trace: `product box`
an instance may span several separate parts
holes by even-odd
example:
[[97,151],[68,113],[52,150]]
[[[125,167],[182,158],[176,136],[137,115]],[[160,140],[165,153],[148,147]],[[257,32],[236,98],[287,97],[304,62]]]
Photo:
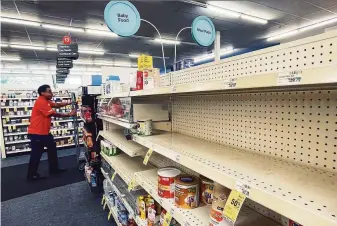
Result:
[[136,86],[136,90],[143,90],[143,72],[141,71],[137,71]]
[[160,87],[160,71],[158,68],[154,68],[152,69],[148,69],[143,71],[143,89],[145,90],[149,90],[153,89],[157,87]]

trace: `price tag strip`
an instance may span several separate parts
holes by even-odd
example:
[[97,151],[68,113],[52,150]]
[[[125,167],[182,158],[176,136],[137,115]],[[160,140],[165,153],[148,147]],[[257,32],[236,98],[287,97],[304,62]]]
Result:
[[144,159],[143,162],[144,165],[147,165],[148,162],[150,157],[152,154],[153,150],[151,149],[149,149],[146,154]]
[[237,82],[237,78],[233,78],[229,79],[226,79],[223,85],[225,89],[226,88],[229,89],[237,87],[236,86]]
[[277,81],[277,85],[281,85],[279,86],[286,85],[296,85],[301,83],[302,75],[302,71],[300,70],[295,71],[285,72],[279,73]]
[[234,226],[236,221],[241,208],[246,198],[246,195],[236,190],[232,190],[226,202],[223,213],[226,220]]
[[111,179],[112,182],[117,174],[117,171],[116,171],[112,174]]

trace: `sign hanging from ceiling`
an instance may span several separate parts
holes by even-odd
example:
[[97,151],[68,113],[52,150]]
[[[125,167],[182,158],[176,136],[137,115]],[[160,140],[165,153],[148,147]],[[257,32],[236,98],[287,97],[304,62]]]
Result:
[[104,12],[104,19],[109,29],[120,36],[124,36],[125,37],[134,35],[138,30],[140,26],[140,15],[138,11],[135,6],[131,3],[127,1],[110,1],[106,6]]
[[78,44],[76,43],[72,43],[74,44],[59,44],[57,45],[58,51],[58,56],[61,57],[73,59],[77,59],[79,57],[78,50]]
[[196,18],[195,18],[192,24],[191,28],[192,36],[196,43],[200,45],[205,47],[209,46],[214,42],[216,34],[214,25],[213,23],[208,17],[204,16],[200,16]]

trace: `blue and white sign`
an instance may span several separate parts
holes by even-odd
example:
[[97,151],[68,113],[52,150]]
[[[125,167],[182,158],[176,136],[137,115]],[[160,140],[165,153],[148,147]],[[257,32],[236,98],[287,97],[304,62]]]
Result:
[[202,46],[206,47],[211,45],[214,42],[216,34],[215,29],[213,23],[208,17],[204,16],[200,16],[196,18],[195,18],[192,24],[192,29],[191,29],[193,40],[194,38],[195,42]]
[[138,11],[135,6],[131,3],[127,1],[110,1],[106,6],[104,12],[104,19],[109,29],[120,36],[130,36],[135,34],[138,30],[140,26],[140,15]]

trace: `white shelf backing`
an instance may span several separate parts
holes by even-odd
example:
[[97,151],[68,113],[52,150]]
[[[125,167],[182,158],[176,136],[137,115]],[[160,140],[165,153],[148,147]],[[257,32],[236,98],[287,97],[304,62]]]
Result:
[[337,224],[336,212],[337,208],[337,199],[335,195],[337,192],[336,184],[337,178],[336,174],[321,170],[291,163],[265,156],[227,147],[216,143],[203,140],[176,133],[166,133],[145,137],[137,136],[133,137],[135,141],[175,161],[180,164],[197,172],[232,189],[236,188],[236,182],[239,181],[251,186],[250,198],[272,210],[298,222],[304,225],[309,226],[321,225],[330,226]]
[[134,123],[130,123],[119,120],[117,118],[110,116],[105,115],[97,114],[98,118],[103,120],[120,126],[126,128],[130,129],[135,127],[138,124]]
[[[155,168],[149,164],[148,165],[144,165],[143,163],[143,159],[139,157],[135,157],[131,158],[131,157],[125,154],[121,154],[116,156],[108,156],[101,152],[101,155],[110,165],[124,181],[128,185],[132,180],[134,177],[134,173]],[[136,188],[138,184],[135,184]]]
[[[172,216],[182,225],[205,226],[209,226],[210,210],[210,206],[200,206],[197,208],[189,210],[176,207],[173,199],[165,199],[158,196],[157,186],[158,180],[157,169],[136,173],[136,180],[162,207],[171,213],[173,213]],[[243,207],[240,212],[238,219],[235,225],[238,226],[280,226],[277,223],[246,207]],[[230,226],[230,224],[227,225]]]
[[107,196],[105,194],[104,196],[108,207],[111,212],[114,219],[114,220],[118,226],[123,226],[119,221],[118,219],[117,212],[116,208],[111,204]]
[[126,140],[123,130],[110,130],[108,131],[100,131],[100,135],[105,139],[109,141],[123,151],[123,152],[132,157],[145,155],[147,151],[147,149],[135,142],[131,140]]

